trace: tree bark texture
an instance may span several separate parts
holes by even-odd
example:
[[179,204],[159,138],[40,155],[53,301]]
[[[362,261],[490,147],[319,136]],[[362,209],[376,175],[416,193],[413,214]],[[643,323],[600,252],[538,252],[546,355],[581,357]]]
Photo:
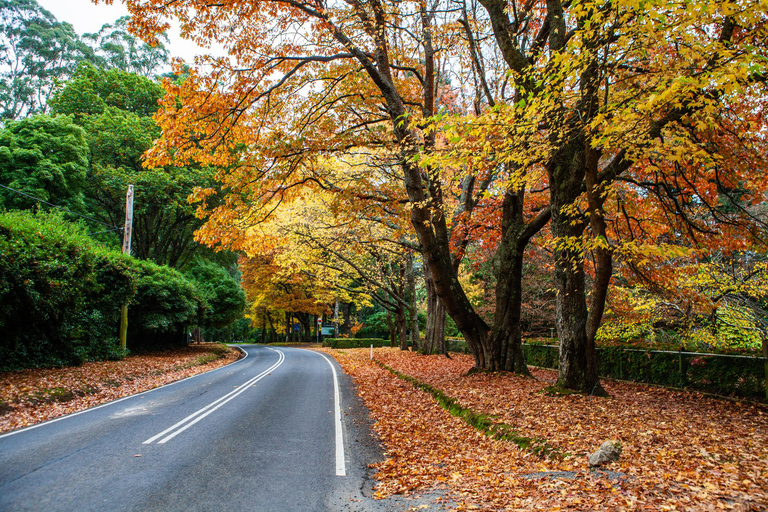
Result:
[[584,177],[583,138],[575,137],[571,142],[555,152],[548,165],[552,218],[551,228],[557,245],[555,250],[556,320],[560,351],[557,386],[592,394],[606,394],[599,382],[594,340],[590,343],[586,329],[588,314],[586,300],[584,266],[581,251],[581,239],[585,226],[583,218],[566,209],[573,206],[581,191],[581,184]]
[[430,354],[445,353],[445,330],[446,312],[439,299],[435,291],[434,285],[426,272],[425,278],[427,299],[427,322],[424,341],[421,347],[421,353],[426,354]]
[[522,299],[522,275],[524,250],[530,238],[526,229],[526,223],[523,215],[524,189],[509,188],[505,193],[502,216],[502,239],[498,250],[499,264],[496,289],[496,306],[493,325],[488,342],[488,349],[492,355],[489,369],[496,371],[504,370],[530,376],[522,349],[522,332],[520,323]]
[[415,351],[419,350],[420,342],[420,336],[418,320],[418,312],[416,296],[416,290],[414,270],[414,262],[413,253],[410,249],[406,254],[406,275],[407,291],[409,306],[409,310],[411,350]]

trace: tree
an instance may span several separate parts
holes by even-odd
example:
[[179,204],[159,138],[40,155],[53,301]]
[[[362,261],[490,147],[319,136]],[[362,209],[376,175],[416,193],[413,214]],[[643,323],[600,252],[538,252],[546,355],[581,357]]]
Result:
[[85,131],[74,123],[70,117],[38,115],[19,121],[9,121],[0,133],[0,183],[25,195],[4,188],[0,190],[0,206],[10,209],[31,209],[41,205],[33,197],[78,212],[84,212],[84,189],[88,164],[87,158],[88,150]]
[[[128,17],[121,17],[113,25],[105,24],[97,33],[83,34],[83,40],[91,46],[95,56],[94,60],[98,67],[104,69],[117,69],[150,78],[157,75],[161,69],[169,63],[169,52],[163,43],[159,41],[153,45],[146,44],[127,31]],[[167,43],[169,38],[163,33],[160,38]]]
[[[158,102],[163,96],[162,87],[156,82],[135,73],[123,70],[99,68],[89,63],[81,63],[70,80],[51,97],[50,105],[54,112],[72,115],[79,119],[85,116],[103,114],[109,107],[143,117],[151,117],[159,108]],[[158,136],[159,130],[153,129],[151,134]]]
[[199,325],[204,328],[223,329],[242,317],[246,303],[246,296],[239,283],[225,269],[213,262],[206,260],[196,259],[186,271],[185,275],[194,282],[203,299],[204,304],[202,318],[199,319]]
[[[681,148],[701,147],[696,135],[718,124],[713,115],[726,105],[757,96],[755,85],[763,81],[760,25],[765,18],[764,7],[755,3],[696,3],[685,11],[666,0],[647,8],[630,1],[616,3],[580,2],[514,3],[512,10],[501,0],[486,0],[482,4],[499,53],[510,73],[503,101],[479,118],[476,138],[498,156],[497,192],[504,197],[499,275],[510,276],[497,291],[497,309],[515,302],[522,265],[522,252],[530,237],[551,217],[554,248],[558,332],[561,348],[559,386],[599,393],[593,334],[601,319],[613,261],[612,248],[599,245],[606,238],[605,209],[606,187],[636,164],[657,154],[674,162]],[[136,31],[150,39],[162,29],[162,16],[179,16],[202,43],[214,38],[232,48],[232,62],[218,60],[208,74],[193,73],[183,85],[166,84],[167,94],[159,119],[167,134],[150,152],[154,164],[188,160],[229,165],[225,184],[237,192],[218,220],[233,220],[239,203],[273,190],[273,182],[290,189],[313,179],[313,157],[362,145],[384,145],[396,156],[410,206],[410,216],[437,294],[468,342],[478,368],[500,369],[502,339],[508,339],[514,368],[521,364],[513,330],[520,328],[515,306],[495,315],[493,328],[476,312],[460,283],[450,244],[451,233],[445,200],[448,187],[438,165],[425,158],[438,150],[436,91],[441,51],[454,48],[449,5],[395,2],[348,3],[330,8],[321,2],[253,2],[246,7],[237,2],[166,4],[156,1],[130,6]],[[521,219],[526,186],[540,178],[549,192],[549,207]],[[584,246],[597,254],[591,307],[587,309]],[[217,30],[229,18],[233,28],[225,34]],[[473,68],[482,69],[482,61],[473,57]],[[238,147],[249,149],[234,156]]]
[[151,117],[163,92],[158,84],[136,74],[114,69],[104,70],[85,64],[80,67],[72,80],[51,99],[51,106],[54,112],[72,115],[85,130],[90,150],[89,180],[92,185],[86,190],[89,209],[96,217],[112,225],[120,225],[124,216],[125,192],[129,184],[133,184],[135,193],[132,252],[137,257],[176,267],[183,267],[201,247],[194,241],[194,232],[202,223],[187,200],[194,187],[211,183],[213,170],[196,166],[147,169],[143,166],[143,156],[161,132]]
[[58,84],[67,80],[75,70],[78,62],[92,58],[92,52],[79,38],[70,24],[58,22],[52,14],[39,6],[35,0],[3,0],[0,4],[0,67],[0,119],[18,119],[28,115],[46,111],[47,100]]
[[[728,108],[739,96],[730,96],[735,87],[748,99],[762,72],[753,66],[761,51],[749,41],[750,29],[766,17],[763,7],[756,4],[721,3],[711,12],[705,3],[681,11],[674,2],[656,2],[649,10],[630,2],[555,2],[516,5],[508,10],[504,1],[482,0],[498,49],[509,70],[513,93],[507,104],[491,110],[479,125],[492,124],[507,130],[506,149],[494,148],[520,172],[528,173],[538,168],[546,172],[554,239],[558,334],[560,343],[559,386],[590,392],[600,392],[593,339],[601,320],[611,275],[614,249],[608,242],[606,203],[614,180],[649,158],[680,164],[681,148],[701,150],[700,134],[720,124],[711,114]],[[594,254],[594,274],[590,306],[588,310],[583,254],[588,249]],[[668,186],[671,176],[659,176]]]

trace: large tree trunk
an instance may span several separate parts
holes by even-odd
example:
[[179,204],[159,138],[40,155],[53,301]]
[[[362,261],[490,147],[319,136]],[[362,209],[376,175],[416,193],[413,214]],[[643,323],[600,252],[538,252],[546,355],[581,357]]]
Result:
[[493,326],[488,341],[488,351],[493,355],[488,368],[495,371],[506,370],[530,376],[522,349],[521,315],[522,293],[522,274],[524,249],[533,233],[528,230],[523,215],[524,189],[516,190],[509,187],[504,196],[502,219],[502,239],[498,250],[499,262],[496,290],[496,306]]
[[588,147],[585,152],[586,169],[585,176],[589,209],[589,219],[593,237],[595,241],[594,254],[595,275],[592,289],[589,313],[587,324],[587,336],[590,344],[594,345],[597,332],[600,325],[605,308],[608,290],[612,274],[612,251],[607,236],[607,228],[605,220],[605,212],[603,207],[605,198],[604,189],[600,185],[598,179],[598,170],[599,152],[595,149]]
[[590,341],[587,335],[586,326],[588,314],[586,302],[584,266],[580,243],[585,226],[583,218],[568,214],[567,207],[572,206],[580,194],[580,188],[584,175],[583,158],[584,138],[577,138],[556,152],[548,166],[550,185],[552,220],[552,231],[556,241],[555,257],[556,311],[556,322],[560,348],[557,386],[597,395],[605,394],[598,377],[594,340]]
[[445,330],[446,312],[437,295],[432,281],[428,269],[425,268],[425,279],[427,299],[427,322],[425,334],[425,338],[420,348],[420,352],[424,354],[432,354],[441,353],[441,347],[445,348]]

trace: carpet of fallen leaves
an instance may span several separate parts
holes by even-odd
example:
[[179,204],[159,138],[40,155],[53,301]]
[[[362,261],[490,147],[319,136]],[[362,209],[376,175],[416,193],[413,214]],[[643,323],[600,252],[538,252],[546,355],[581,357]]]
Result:
[[[376,360],[445,392],[466,406],[516,428],[521,435],[543,437],[566,456],[541,457],[505,441],[492,440],[441,408],[431,396],[369,360],[369,349],[327,350],[356,381],[359,393],[369,408],[386,451],[386,459],[377,466],[378,496],[444,489],[461,510],[768,510],[768,408],[762,405],[733,402],[700,394],[605,380],[604,386],[612,398],[599,398],[580,395],[552,396],[540,392],[557,378],[554,372],[534,369],[535,379],[501,374],[466,374],[474,362],[470,356],[423,356],[384,347],[373,352]],[[619,479],[590,473],[586,455],[595,451],[604,440],[620,440],[623,451],[620,461],[604,468],[625,475]],[[576,471],[575,479],[530,477],[534,473],[553,471]]]
[[50,369],[34,369],[0,374],[0,433],[27,426],[150,389],[231,363],[241,357],[241,352],[213,343],[203,343],[159,353],[131,356],[119,361],[89,362],[77,367]]

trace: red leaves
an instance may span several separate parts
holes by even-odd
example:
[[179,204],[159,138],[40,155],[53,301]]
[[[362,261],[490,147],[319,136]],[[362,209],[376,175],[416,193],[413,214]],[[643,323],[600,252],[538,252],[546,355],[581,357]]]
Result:
[[240,351],[231,350],[219,357],[221,344],[201,344],[155,354],[132,356],[120,361],[91,362],[75,367],[56,369],[38,369],[0,374],[0,432],[27,426],[153,388],[222,366],[239,358]]
[[[516,428],[521,435],[542,437],[569,456],[561,460],[541,459],[508,443],[489,439],[439,407],[432,397],[367,360],[368,350],[329,351],[355,379],[387,451],[387,459],[378,466],[379,495],[425,491],[432,488],[447,488],[462,510],[473,505],[485,510],[577,510],[762,509],[768,505],[768,411],[764,406],[730,402],[690,393],[625,383],[603,382],[612,398],[606,399],[578,395],[550,396],[539,392],[557,376],[553,372],[534,370],[537,380],[498,374],[465,375],[472,364],[472,357],[456,355],[451,361],[439,356],[422,356],[387,348],[376,349],[375,357],[387,365],[445,392],[476,412],[488,414]],[[589,472],[586,456],[607,439],[620,439],[624,451],[619,462],[605,468],[627,475],[622,481],[596,477]],[[524,478],[528,474],[541,471],[575,471],[576,479]]]

